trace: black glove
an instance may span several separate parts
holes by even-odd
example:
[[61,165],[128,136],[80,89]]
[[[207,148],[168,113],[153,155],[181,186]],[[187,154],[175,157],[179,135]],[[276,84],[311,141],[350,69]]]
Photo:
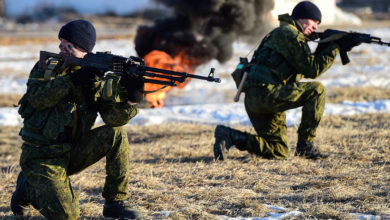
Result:
[[349,51],[354,47],[360,45],[361,43],[357,38],[352,35],[354,34],[349,34],[339,39],[334,41],[339,45],[340,49],[340,51],[348,52]]
[[312,41],[319,39],[321,37],[319,33],[315,32],[312,32],[311,34],[307,36],[307,40],[308,38],[311,42]]
[[139,103],[143,99],[144,85],[143,77],[128,75],[126,75],[122,77],[120,81],[121,85],[126,88],[128,100],[135,103]]
[[326,42],[328,43],[318,43],[318,45],[315,51],[315,54],[318,54],[327,48],[331,46],[332,43],[330,42]]
[[97,68],[91,67],[83,67],[70,74],[70,78],[73,84],[77,86],[88,85],[95,79],[95,76],[103,76],[105,72]]
[[[343,33],[345,32],[329,29],[328,29],[324,31],[326,32],[320,33],[313,32],[310,36],[310,38],[320,38],[320,41],[325,39],[333,35]],[[332,45],[332,41],[328,41],[330,42],[324,42],[318,43],[318,45],[315,51],[315,54],[317,54],[324,50]]]

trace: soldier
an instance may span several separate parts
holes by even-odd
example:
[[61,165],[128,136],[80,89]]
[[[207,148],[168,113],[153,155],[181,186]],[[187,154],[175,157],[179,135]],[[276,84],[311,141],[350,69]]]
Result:
[[220,125],[216,126],[215,133],[214,155],[216,159],[222,160],[226,158],[228,150],[233,146],[240,150],[245,151],[266,158],[274,158],[279,159],[288,157],[289,149],[287,143],[286,110],[302,107],[302,119],[298,131],[298,140],[295,155],[311,159],[326,158],[313,143],[324,109],[325,101],[325,88],[320,82],[299,82],[302,77],[313,79],[328,70],[333,63],[339,51],[349,51],[359,43],[347,36],[333,42],[319,44],[315,52],[311,52],[307,42],[309,37],[317,28],[321,21],[322,16],[318,7],[309,1],[302,1],[295,6],[291,16],[287,14],[279,15],[280,26],[276,28],[264,38],[252,57],[250,69],[247,79],[244,83],[245,101],[245,108],[251,122],[257,134],[253,135]]
[[[134,78],[122,84],[122,99],[117,101],[103,99],[101,94],[104,87],[104,73],[98,69],[89,67],[71,66],[62,71],[58,71],[58,60],[51,59],[46,70],[40,68],[38,63],[34,66],[29,76],[26,93],[19,102],[20,106],[19,113],[24,120],[24,125],[20,132],[23,142],[20,163],[22,170],[18,176],[16,189],[12,196],[11,203],[11,209],[16,216],[23,216],[25,212],[24,206],[31,205],[48,219],[77,219],[80,214],[78,196],[71,186],[69,176],[78,173],[106,156],[106,177],[102,195],[105,199],[103,213],[104,217],[138,219],[142,217],[139,211],[132,209],[126,201],[128,197],[129,169],[129,145],[126,131],[121,127],[129,122],[138,112],[138,103],[142,98],[144,83],[140,78]],[[87,20],[75,20],[66,24],[60,29],[58,37],[60,41],[59,48],[62,54],[80,58],[91,52],[95,44],[96,36],[95,27]],[[101,116],[105,125],[92,129],[98,112]]]

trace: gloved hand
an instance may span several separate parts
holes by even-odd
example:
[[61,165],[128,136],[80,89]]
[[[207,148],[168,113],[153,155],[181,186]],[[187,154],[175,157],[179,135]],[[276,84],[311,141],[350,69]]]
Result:
[[[323,32],[324,33],[319,33],[313,32],[311,38],[320,38],[320,42],[321,41],[330,37],[333,35],[342,34],[346,33],[345,32],[331,29],[328,29]],[[331,46],[333,41],[331,40],[326,41],[328,42],[324,42],[318,43],[318,45],[315,51],[315,54],[317,54],[329,47]]]
[[122,77],[120,81],[121,85],[126,88],[128,100],[135,103],[139,103],[143,99],[144,85],[143,77],[128,75],[126,75]]
[[324,50],[332,45],[332,43],[330,42],[326,42],[328,43],[319,43],[317,46],[316,51],[315,49],[315,54],[318,54]]
[[358,41],[357,38],[354,37],[353,34],[349,34],[339,39],[334,41],[339,45],[341,51],[349,52],[352,48],[361,44],[362,43]]
[[104,73],[105,72],[97,68],[91,67],[83,67],[78,70],[74,71],[71,75],[70,73],[70,78],[73,84],[77,86],[87,85],[95,79],[95,76],[102,76]]
[[313,32],[309,35],[305,37],[308,37],[306,38],[312,41],[319,39],[321,37],[319,33],[315,32]]

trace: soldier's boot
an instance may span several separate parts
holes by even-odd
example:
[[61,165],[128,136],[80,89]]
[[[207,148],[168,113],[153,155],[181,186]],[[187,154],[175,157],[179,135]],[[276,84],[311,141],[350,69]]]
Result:
[[16,189],[13,193],[10,206],[12,211],[15,216],[24,216],[27,214],[28,210],[27,206],[31,205],[30,204],[26,197],[26,187],[27,181],[23,173],[23,171],[21,171],[18,176],[17,180]]
[[326,158],[329,156],[327,155],[322,153],[315,147],[313,142],[309,141],[298,140],[296,149],[295,154],[295,156],[299,156],[304,157],[308,159],[311,159],[316,160],[322,158]]
[[214,155],[216,160],[223,160],[227,159],[227,154],[230,148],[233,146],[242,151],[247,150],[247,141],[248,137],[246,133],[221,125],[218,125],[215,130],[215,141],[213,151],[214,149]]
[[127,201],[122,200],[116,201],[110,201],[106,200],[104,204],[103,212],[103,216],[106,217],[112,218],[127,219],[135,219],[140,220],[138,219],[143,219],[142,215],[138,210],[134,209],[131,208],[130,203],[129,205]]

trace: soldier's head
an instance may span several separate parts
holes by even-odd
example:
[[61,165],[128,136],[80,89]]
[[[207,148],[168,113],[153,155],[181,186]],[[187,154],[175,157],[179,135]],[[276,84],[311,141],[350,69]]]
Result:
[[309,1],[303,1],[299,3],[294,7],[294,8],[291,16],[298,21],[301,25],[303,29],[305,35],[310,35],[313,31],[317,29],[319,24],[321,23],[322,15],[320,9],[313,3]]
[[70,22],[69,22],[62,27],[59,32],[58,37],[61,42],[59,46],[61,53],[81,58],[86,54],[92,51],[95,45],[96,39],[96,31],[93,25],[89,21],[83,20],[75,20]]

